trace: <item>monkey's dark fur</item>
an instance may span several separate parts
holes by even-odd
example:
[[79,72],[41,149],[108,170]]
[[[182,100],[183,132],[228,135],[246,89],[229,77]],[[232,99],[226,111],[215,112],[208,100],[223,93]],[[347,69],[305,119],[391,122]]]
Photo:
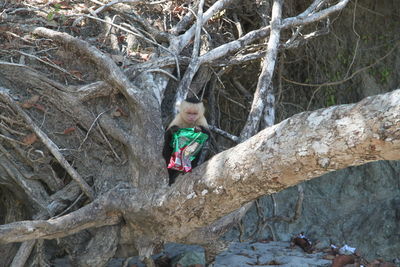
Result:
[[[173,134],[181,128],[194,128],[198,132],[202,132],[210,136],[210,132],[208,128],[208,124],[204,116],[204,111],[205,111],[203,103],[199,100],[195,98],[189,98],[182,102],[180,106],[179,112],[167,128],[164,137],[165,142],[163,149],[163,156],[168,166],[173,149],[170,145],[172,138]],[[169,175],[169,185],[173,184],[177,176],[182,172],[174,170],[168,169]],[[198,165],[200,152],[198,156],[191,162],[193,169]]]

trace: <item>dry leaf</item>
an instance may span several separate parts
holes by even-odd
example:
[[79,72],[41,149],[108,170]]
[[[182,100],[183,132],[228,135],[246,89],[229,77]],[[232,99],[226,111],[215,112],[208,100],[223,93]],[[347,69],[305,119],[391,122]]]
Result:
[[63,63],[63,61],[57,60],[52,59],[54,60],[49,61],[51,60],[47,60],[50,62],[57,65],[62,65]]
[[45,112],[45,107],[43,105],[39,104],[34,104],[33,107],[35,107],[35,108],[44,112]]
[[66,128],[63,132],[64,134],[68,134],[76,130],[76,127],[68,127],[70,128]]
[[23,102],[21,105],[23,108],[28,109],[32,107],[39,101],[40,97],[41,96],[35,95],[34,94],[31,98]]
[[122,108],[118,107],[117,108],[115,112],[119,112],[120,114],[120,116],[128,117],[128,115]]
[[70,9],[74,8],[69,4],[69,1],[62,1],[58,3],[60,9]]
[[111,115],[114,117],[120,117],[122,114],[118,111],[114,111]]
[[37,136],[33,133],[27,135],[23,138],[22,142],[26,145],[30,145],[36,142],[37,140]]
[[21,106],[22,108],[29,109],[33,106],[33,104],[26,101],[22,103]]
[[185,9],[185,8],[181,6],[178,6],[174,7],[171,13],[174,15],[181,15]]
[[79,79],[82,80],[83,76],[81,72],[77,70],[71,70],[70,73],[71,73]]
[[126,39],[126,36],[122,35],[120,36],[118,36],[117,41],[118,39],[118,43],[124,43]]

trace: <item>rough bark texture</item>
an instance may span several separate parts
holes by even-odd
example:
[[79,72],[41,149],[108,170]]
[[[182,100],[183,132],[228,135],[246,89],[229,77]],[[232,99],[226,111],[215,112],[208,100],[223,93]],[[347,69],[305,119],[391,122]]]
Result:
[[73,213],[53,220],[45,221],[19,222],[0,226],[0,242],[19,242],[37,238],[53,238],[67,235],[91,227],[119,223],[119,216],[106,213],[107,209],[118,210],[134,230],[136,236],[140,231],[142,238],[149,238],[153,241],[181,241],[188,237],[191,232],[214,221],[224,215],[263,195],[275,193],[299,183],[332,171],[377,160],[400,160],[400,89],[387,94],[367,98],[358,104],[338,106],[297,115],[261,132],[247,141],[217,155],[183,179],[179,179],[171,188],[159,190],[151,201],[139,192],[134,193],[131,189],[117,189],[112,193]]

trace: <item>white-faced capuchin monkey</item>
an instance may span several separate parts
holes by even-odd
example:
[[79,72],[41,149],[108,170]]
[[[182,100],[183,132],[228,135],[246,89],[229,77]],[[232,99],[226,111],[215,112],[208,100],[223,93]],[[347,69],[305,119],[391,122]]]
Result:
[[[173,136],[179,129],[184,128],[194,128],[194,132],[201,132],[207,134],[209,140],[210,134],[207,121],[204,116],[205,109],[203,103],[199,100],[195,98],[186,98],[180,105],[179,112],[167,128],[164,137],[165,141],[163,151],[163,156],[168,166],[171,156],[173,152],[173,148],[171,147],[171,143]],[[175,182],[176,177],[182,172],[176,170],[168,169],[169,175],[169,185]],[[197,167],[200,156],[201,151],[197,154],[196,158],[191,161],[191,168]]]

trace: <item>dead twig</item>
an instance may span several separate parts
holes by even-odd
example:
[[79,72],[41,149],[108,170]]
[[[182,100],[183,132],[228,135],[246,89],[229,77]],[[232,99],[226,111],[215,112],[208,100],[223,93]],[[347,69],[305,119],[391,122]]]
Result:
[[97,121],[102,115],[110,110],[109,108],[108,110],[104,111],[97,115],[97,116],[92,123],[84,138],[84,140],[83,140],[78,148],[78,151],[80,151],[83,145],[87,139],[91,131],[95,125]]
[[1,134],[0,133],[0,138],[2,138],[10,142],[16,143],[22,145],[26,146],[26,144],[22,142],[6,136]]
[[104,133],[104,132],[99,124],[97,122],[99,129],[99,130],[102,136],[106,142],[116,158],[118,159],[121,164],[122,162],[122,160],[116,152],[108,139]]
[[158,68],[156,69],[150,69],[143,71],[146,72],[157,72],[162,73],[166,75],[172,79],[176,81],[179,81],[179,79],[168,72],[164,70]]
[[303,83],[291,80],[283,76],[282,75],[282,79],[290,83],[303,86],[314,87],[331,86],[341,84],[353,78],[358,74],[374,66],[389,56],[400,44],[400,42],[397,42],[393,47],[387,54],[382,57],[378,59],[373,63],[358,70],[354,72],[349,76],[339,81],[330,82],[318,84],[311,84]]
[[80,81],[84,81],[82,79],[75,75],[60,67],[53,63],[48,59],[50,62],[44,60],[38,57],[37,56],[22,52],[23,51],[12,50],[26,56],[31,57],[53,68],[71,76],[76,79]]

